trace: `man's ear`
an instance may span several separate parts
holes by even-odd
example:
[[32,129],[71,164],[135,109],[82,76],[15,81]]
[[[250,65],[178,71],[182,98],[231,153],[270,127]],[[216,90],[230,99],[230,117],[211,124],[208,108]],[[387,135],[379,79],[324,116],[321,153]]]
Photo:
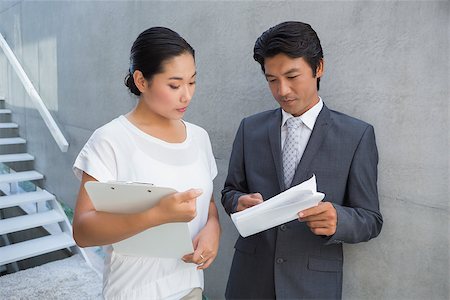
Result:
[[133,79],[136,86],[141,93],[142,93],[146,90],[148,83],[146,79],[144,77],[141,71],[137,70],[133,72]]
[[318,66],[316,70],[316,78],[319,78],[323,76],[324,70],[324,62],[323,57],[320,61]]

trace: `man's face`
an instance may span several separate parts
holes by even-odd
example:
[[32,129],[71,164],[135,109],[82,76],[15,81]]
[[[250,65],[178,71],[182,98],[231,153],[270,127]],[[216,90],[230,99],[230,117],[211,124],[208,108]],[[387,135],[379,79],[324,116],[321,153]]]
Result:
[[295,116],[299,116],[311,108],[318,103],[317,78],[322,76],[323,72],[323,62],[321,62],[316,72],[316,76],[314,76],[311,68],[308,64],[302,57],[298,58],[292,58],[282,53],[275,56],[265,59],[264,65],[265,69],[265,75],[270,87],[272,94],[283,110]]

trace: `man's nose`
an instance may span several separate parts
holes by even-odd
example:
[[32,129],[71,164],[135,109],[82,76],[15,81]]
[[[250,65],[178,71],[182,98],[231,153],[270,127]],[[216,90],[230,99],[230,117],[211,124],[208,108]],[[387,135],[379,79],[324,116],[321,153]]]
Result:
[[289,94],[290,90],[288,83],[283,80],[280,80],[279,83],[278,90],[278,94],[281,96],[285,96]]

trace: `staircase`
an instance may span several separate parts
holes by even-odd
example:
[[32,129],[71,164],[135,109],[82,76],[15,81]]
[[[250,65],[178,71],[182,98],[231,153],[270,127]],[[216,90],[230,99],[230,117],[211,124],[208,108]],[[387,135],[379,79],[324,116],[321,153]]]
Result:
[[[25,149],[26,140],[18,136],[18,125],[11,122],[11,110],[0,108],[0,208],[0,235],[4,245],[0,247],[0,272],[5,271],[7,264],[18,272],[18,261],[62,249],[68,249],[73,253],[80,253],[90,266],[89,261],[83,249],[77,247],[72,237],[72,227],[64,211],[54,195],[38,186],[39,181],[44,179],[44,175],[34,170],[14,171],[11,166],[22,165],[31,165],[35,158],[31,155],[19,149]],[[12,233],[33,228],[44,228],[49,234],[42,237],[35,237],[28,240],[15,243],[10,243],[10,237]],[[11,207],[20,207],[26,214],[7,218],[4,218],[4,212]],[[0,99],[0,107],[5,107],[4,99]]]

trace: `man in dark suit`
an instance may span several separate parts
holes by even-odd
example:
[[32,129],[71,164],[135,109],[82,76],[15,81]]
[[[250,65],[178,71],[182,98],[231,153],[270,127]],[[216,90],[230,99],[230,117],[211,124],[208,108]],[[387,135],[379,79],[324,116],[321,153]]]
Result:
[[317,190],[325,194],[324,200],[317,206],[298,213],[299,219],[245,238],[240,236],[235,245],[235,251],[226,291],[226,299],[340,299],[342,295],[342,270],[343,262],[342,243],[357,243],[370,240],[380,233],[382,225],[377,189],[377,170],[378,156],[373,127],[364,122],[327,108],[318,94],[320,78],[324,70],[323,54],[319,38],[310,25],[299,22],[284,22],[264,32],[255,43],[254,58],[261,66],[271,91],[280,108],[260,113],[243,119],[237,132],[230,160],[228,174],[222,194],[222,203],[228,215],[255,205],[278,194],[283,191],[308,179],[315,173],[317,184]]

